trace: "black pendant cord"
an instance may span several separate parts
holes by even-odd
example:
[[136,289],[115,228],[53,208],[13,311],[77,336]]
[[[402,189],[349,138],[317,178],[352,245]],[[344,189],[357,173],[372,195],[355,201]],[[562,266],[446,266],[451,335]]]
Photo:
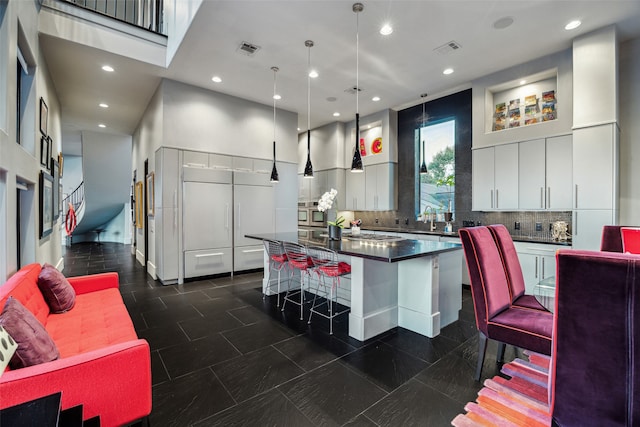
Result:
[[279,182],[279,177],[276,165],[276,93],[276,75],[277,71],[279,71],[278,67],[271,67],[274,73],[273,96],[273,163],[270,181],[274,183]]
[[359,13],[363,10],[364,6],[360,3],[353,4],[352,9],[356,14],[356,85],[355,89],[356,95],[356,102],[355,145],[355,149],[351,167],[351,172],[363,172],[363,164],[359,146],[360,136],[359,103],[359,93],[360,89],[359,84]]
[[303,176],[306,178],[313,178],[313,168],[310,155],[310,109],[311,87],[310,85],[311,81],[310,72],[311,74],[311,64],[310,55],[311,49],[314,45],[314,42],[310,40],[305,41],[305,45],[308,49],[308,58],[307,81],[307,107],[308,111],[307,120],[307,142],[308,154]]

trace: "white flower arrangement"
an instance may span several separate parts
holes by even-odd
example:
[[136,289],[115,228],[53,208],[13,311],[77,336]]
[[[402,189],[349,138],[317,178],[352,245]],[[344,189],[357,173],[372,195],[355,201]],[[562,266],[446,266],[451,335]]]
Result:
[[318,203],[318,209],[321,213],[329,210],[333,208],[334,202],[336,205],[335,209],[336,211],[336,221],[328,221],[327,224],[337,226],[343,229],[343,224],[345,220],[343,216],[337,217],[337,202],[335,199],[338,193],[338,190],[332,188],[330,191],[324,193],[321,197]]

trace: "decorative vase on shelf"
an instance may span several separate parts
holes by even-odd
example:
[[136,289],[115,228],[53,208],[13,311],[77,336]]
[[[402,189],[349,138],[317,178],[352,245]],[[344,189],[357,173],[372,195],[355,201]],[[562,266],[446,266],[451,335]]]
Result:
[[341,240],[342,236],[342,228],[338,226],[334,225],[328,225],[328,232],[329,240]]

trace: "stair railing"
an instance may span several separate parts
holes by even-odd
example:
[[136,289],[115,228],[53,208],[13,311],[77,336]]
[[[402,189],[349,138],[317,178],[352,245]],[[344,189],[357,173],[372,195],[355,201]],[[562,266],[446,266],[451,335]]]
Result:
[[163,0],[60,0],[77,6],[112,18],[159,34],[164,34],[163,29]]
[[65,215],[68,208],[70,202],[73,206],[74,209],[76,212],[84,200],[84,181],[82,181],[77,188],[73,190],[70,194],[63,198],[62,207],[63,205],[63,212]]

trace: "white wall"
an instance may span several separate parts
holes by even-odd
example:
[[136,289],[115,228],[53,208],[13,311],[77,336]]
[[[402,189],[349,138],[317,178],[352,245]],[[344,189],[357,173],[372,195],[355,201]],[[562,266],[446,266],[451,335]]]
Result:
[[[5,10],[0,25],[0,68],[0,85],[2,85],[0,101],[3,105],[0,109],[0,170],[6,191],[0,196],[3,200],[0,204],[0,225],[3,229],[4,237],[0,241],[1,280],[13,274],[17,269],[16,195],[16,179],[25,182],[33,192],[31,205],[25,208],[35,213],[24,219],[27,229],[22,237],[29,240],[22,242],[22,246],[27,249],[24,259],[28,261],[45,262],[61,266],[61,241],[59,221],[54,226],[52,234],[40,241],[39,236],[38,180],[41,169],[39,155],[40,138],[37,123],[40,97],[45,99],[49,110],[48,121],[50,134],[54,144],[52,152],[57,155],[61,146],[60,119],[60,106],[45,62],[41,56],[38,37],[38,3],[33,1],[11,1],[2,5]],[[35,66],[34,90],[27,109],[31,112],[28,127],[34,135],[26,135],[29,143],[22,146],[16,143],[16,80],[18,33],[18,20],[22,28],[25,42]]]
[[[360,128],[363,129],[368,125],[377,126],[382,125],[382,138],[383,150],[380,154],[374,155],[370,155],[363,157],[363,164],[366,168],[367,165],[391,162],[397,163],[398,159],[397,138],[397,111],[386,109],[379,112],[360,117]],[[344,168],[350,168],[354,152],[355,144],[355,119],[345,124],[344,154]],[[370,152],[368,147],[367,152]]]
[[72,192],[81,184],[83,179],[82,164],[82,156],[64,156],[64,167],[62,180],[63,188],[63,194],[68,195]]
[[620,192],[619,215],[620,224],[627,225],[640,225],[640,166],[640,112],[640,38],[623,43],[619,47],[619,115],[621,132],[620,149]]
[[[310,138],[311,142],[311,158],[314,170],[315,171],[337,168],[345,168],[344,158],[345,124],[341,122],[334,122],[311,130]],[[304,173],[307,157],[307,132],[303,131],[298,136],[297,156],[298,162],[298,174]]]

